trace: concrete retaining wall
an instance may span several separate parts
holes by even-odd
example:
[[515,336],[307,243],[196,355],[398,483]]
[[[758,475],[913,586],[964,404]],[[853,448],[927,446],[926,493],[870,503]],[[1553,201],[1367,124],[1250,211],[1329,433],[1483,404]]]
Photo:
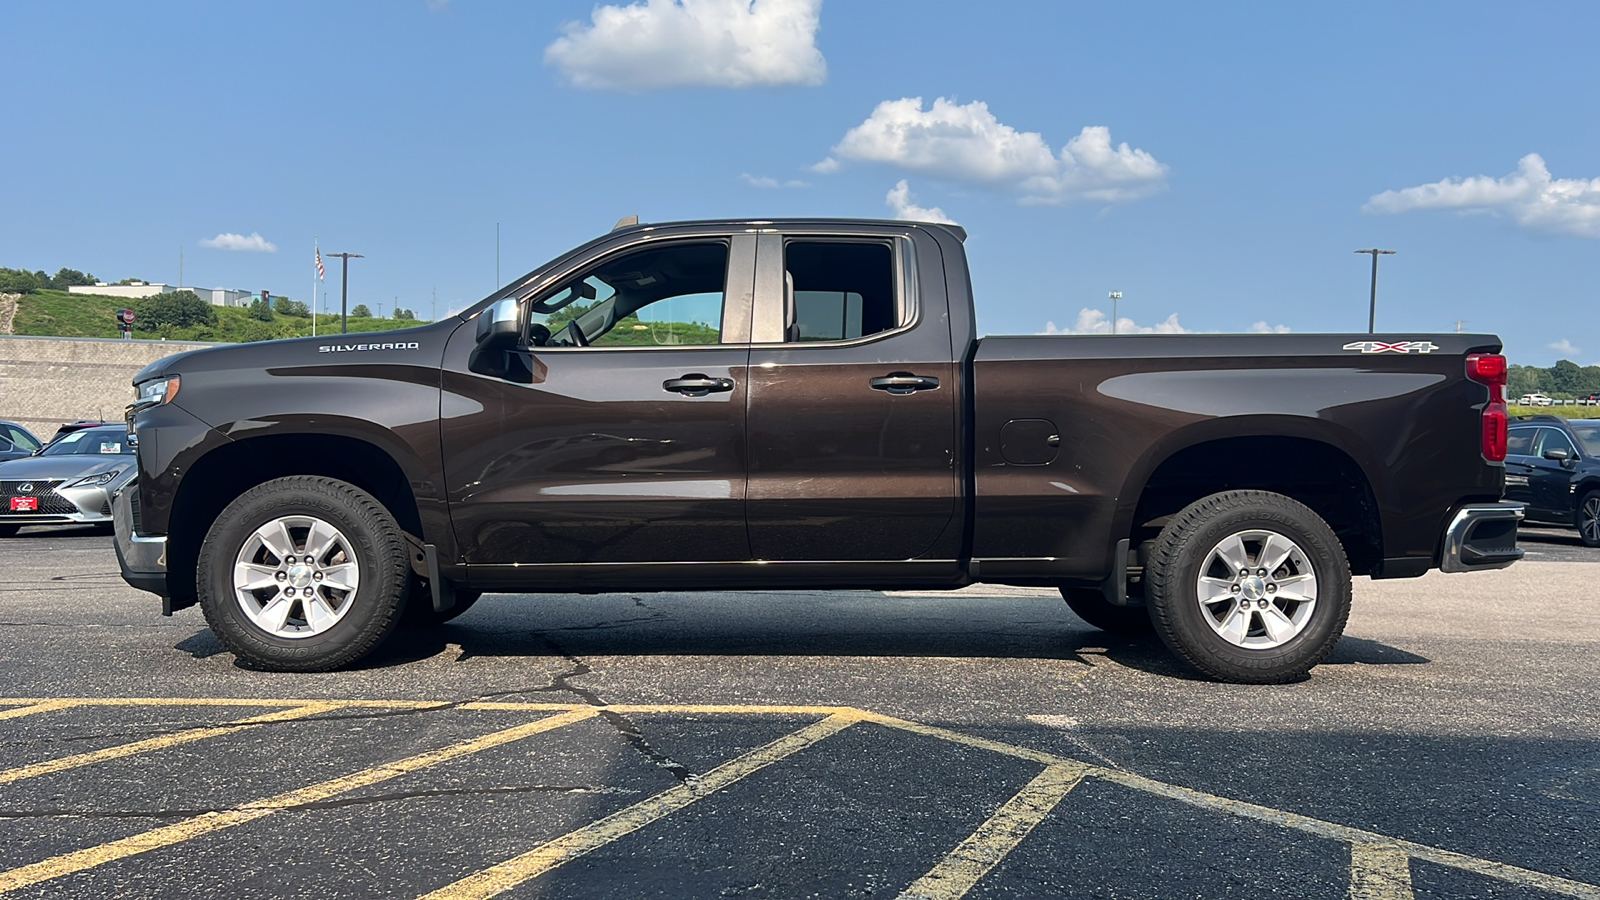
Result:
[[20,423],[44,439],[49,439],[59,424],[81,419],[120,420],[125,406],[134,400],[130,379],[147,364],[163,357],[212,344],[164,341],[0,336],[0,418]]

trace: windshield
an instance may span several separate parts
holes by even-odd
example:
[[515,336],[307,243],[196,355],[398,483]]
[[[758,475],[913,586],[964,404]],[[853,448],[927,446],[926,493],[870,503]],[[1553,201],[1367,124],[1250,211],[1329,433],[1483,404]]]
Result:
[[63,436],[43,449],[39,455],[46,456],[83,455],[132,455],[135,447],[129,442],[126,430],[121,428],[102,428],[77,431]]
[[1585,456],[1595,457],[1600,455],[1600,421],[1574,421],[1569,423],[1569,427],[1572,433],[1577,439]]

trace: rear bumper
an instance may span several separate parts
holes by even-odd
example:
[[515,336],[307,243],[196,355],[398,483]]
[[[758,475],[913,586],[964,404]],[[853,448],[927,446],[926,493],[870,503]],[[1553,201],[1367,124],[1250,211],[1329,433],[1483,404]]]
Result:
[[135,508],[138,502],[137,489],[138,483],[135,479],[113,494],[111,502],[113,514],[114,544],[122,576],[132,587],[167,597],[167,540],[165,536],[144,536],[137,533],[135,522]]
[[1523,503],[1501,501],[1496,503],[1468,504],[1457,511],[1445,533],[1439,568],[1445,572],[1467,572],[1505,568],[1523,557],[1524,551],[1516,546],[1517,527],[1524,515]]

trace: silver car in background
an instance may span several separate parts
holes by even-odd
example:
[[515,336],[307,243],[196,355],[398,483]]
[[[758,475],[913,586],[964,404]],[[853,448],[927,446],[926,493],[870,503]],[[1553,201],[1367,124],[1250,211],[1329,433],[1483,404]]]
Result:
[[75,524],[111,525],[111,494],[135,476],[134,445],[125,426],[91,427],[65,434],[30,457],[0,462],[0,538],[13,536],[25,525]]

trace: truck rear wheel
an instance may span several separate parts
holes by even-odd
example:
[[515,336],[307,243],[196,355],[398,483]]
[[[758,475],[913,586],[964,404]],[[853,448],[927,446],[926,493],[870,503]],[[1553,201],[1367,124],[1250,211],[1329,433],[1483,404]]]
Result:
[[1148,634],[1153,627],[1146,606],[1117,606],[1107,601],[1100,589],[1077,587],[1061,587],[1060,591],[1067,604],[1076,615],[1092,626],[1104,631],[1119,634]]
[[1301,678],[1328,655],[1342,635],[1350,609],[1351,577],[1343,549],[1334,533],[1316,513],[1288,496],[1262,491],[1230,491],[1203,497],[1174,516],[1160,533],[1146,567],[1146,594],[1155,630],[1174,653],[1190,665],[1222,681],[1257,684],[1282,683]]
[[409,572],[406,544],[392,516],[373,496],[347,483],[324,477],[296,476],[271,480],[234,499],[212,525],[202,545],[198,562],[199,600],[209,626],[237,657],[259,668],[276,671],[325,671],[346,665],[372,652],[391,632],[400,618]]

